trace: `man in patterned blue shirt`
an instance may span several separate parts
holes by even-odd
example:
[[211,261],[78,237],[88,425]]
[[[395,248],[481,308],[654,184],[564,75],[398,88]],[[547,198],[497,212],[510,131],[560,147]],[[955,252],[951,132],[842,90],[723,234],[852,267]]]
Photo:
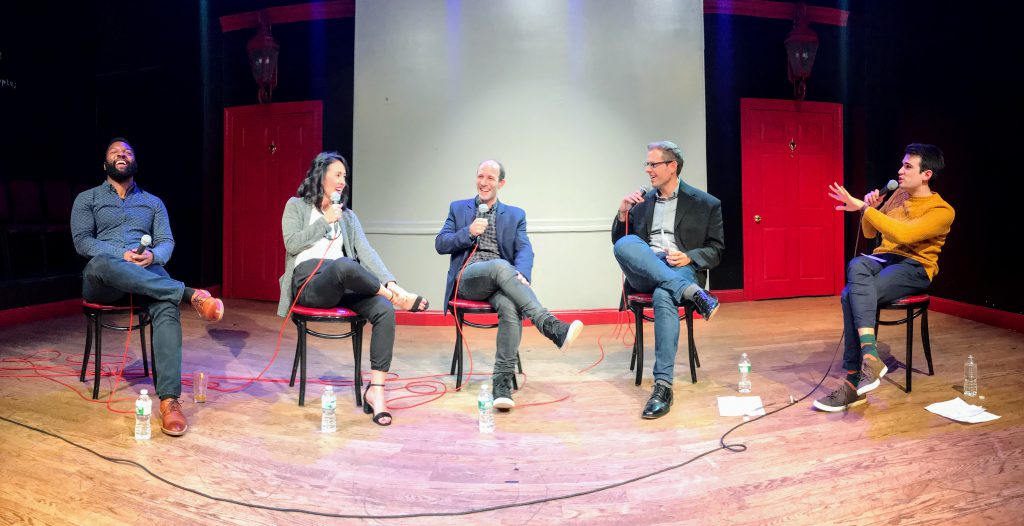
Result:
[[[181,385],[182,336],[179,303],[189,301],[204,321],[218,321],[223,317],[224,303],[205,290],[188,288],[183,283],[170,278],[164,266],[170,258],[174,247],[167,211],[160,199],[140,189],[134,182],[137,166],[133,149],[124,138],[114,138],[107,147],[104,165],[107,180],[100,185],[79,194],[74,202],[71,217],[71,231],[76,251],[89,259],[83,271],[83,297],[90,302],[109,304],[125,301],[130,294],[136,304],[145,305],[152,319],[154,363],[157,379],[156,392],[160,399],[161,428],[164,433],[173,436],[181,436],[187,431],[188,425],[179,401]],[[145,248],[141,241],[144,235],[151,238],[151,245]]]

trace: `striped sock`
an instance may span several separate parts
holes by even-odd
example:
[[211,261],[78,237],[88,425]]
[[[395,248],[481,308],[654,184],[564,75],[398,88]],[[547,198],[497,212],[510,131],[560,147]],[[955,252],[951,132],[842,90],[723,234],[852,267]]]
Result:
[[861,345],[861,350],[863,358],[868,358],[880,361],[880,358],[876,346],[876,339],[874,334],[864,334],[859,337]]

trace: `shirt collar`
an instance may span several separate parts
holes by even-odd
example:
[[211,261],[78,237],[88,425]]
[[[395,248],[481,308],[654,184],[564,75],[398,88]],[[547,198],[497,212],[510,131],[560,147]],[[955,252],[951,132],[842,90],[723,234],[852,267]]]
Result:
[[677,180],[678,182],[677,187],[669,197],[663,198],[659,195],[657,191],[655,191],[655,196],[657,201],[661,202],[665,202],[673,200],[677,198],[680,190],[683,184],[681,178],[677,176]]
[[[133,180],[131,186],[127,188],[125,195],[129,195],[137,191],[142,191],[138,187],[137,183]],[[117,190],[109,180],[105,180],[104,182],[109,191],[117,194]]]

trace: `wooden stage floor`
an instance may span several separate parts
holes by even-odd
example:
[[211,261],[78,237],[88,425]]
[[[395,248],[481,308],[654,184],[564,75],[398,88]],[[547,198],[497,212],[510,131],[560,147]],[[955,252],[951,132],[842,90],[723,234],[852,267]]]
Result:
[[[837,297],[724,304],[713,323],[695,322],[701,364],[696,385],[690,383],[684,342],[677,360],[673,411],[661,420],[645,421],[638,415],[652,388],[653,326],[645,323],[647,348],[643,386],[635,387],[629,365],[630,351],[611,325],[588,326],[574,348],[562,353],[532,328],[525,328],[521,353],[526,374],[514,399],[523,407],[497,416],[494,436],[477,433],[476,394],[493,364],[494,331],[467,329],[476,374],[461,393],[449,372],[454,327],[399,327],[389,393],[395,424],[378,428],[354,403],[351,387],[352,359],[349,341],[310,340],[307,406],[297,406],[298,387],[287,387],[296,334],[289,321],[280,352],[262,380],[240,390],[242,381],[223,380],[206,404],[193,403],[188,385],[182,389],[191,429],[182,439],[161,435],[155,420],[153,439],[139,444],[133,438],[132,401],[139,389],[153,387],[142,375],[137,336],[130,343],[127,373],[111,404],[90,402],[92,373],[84,384],[77,380],[86,327],[80,315],[0,329],[0,416],[59,435],[95,454],[43,433],[0,420],[0,524],[539,524],[945,524],[1021,524],[1024,516],[1023,335],[934,312],[930,320],[935,376],[915,373],[912,394],[903,392],[904,369],[892,371],[864,405],[841,414],[813,412],[810,402],[835,386],[834,376],[811,397],[786,408],[816,386],[835,354],[842,320]],[[184,311],[184,375],[202,369],[213,377],[252,378],[271,362],[282,320],[274,315],[276,304],[231,300],[222,323],[206,325]],[[726,440],[747,446],[744,453],[718,449],[720,437],[743,418],[718,416],[717,397],[736,395],[736,364],[742,351],[752,358],[754,391],[775,414],[738,428]],[[957,423],[925,411],[925,405],[958,397],[965,358],[971,352],[979,362],[981,405],[1003,418],[979,425]],[[339,383],[338,433],[319,433],[321,380]],[[255,508],[214,500],[162,482],[133,465],[105,460],[97,455],[134,461],[174,484],[216,497],[263,506],[369,518],[341,518]],[[904,361],[904,328],[882,327],[880,350]],[[124,335],[107,331],[104,340],[106,369],[117,370],[124,350]],[[915,338],[915,369],[927,370],[919,338]],[[114,379],[104,378],[100,396],[105,403]],[[435,516],[503,506],[511,507],[458,516]],[[364,343],[364,369],[368,368],[368,337]],[[371,518],[422,514],[428,517]]]

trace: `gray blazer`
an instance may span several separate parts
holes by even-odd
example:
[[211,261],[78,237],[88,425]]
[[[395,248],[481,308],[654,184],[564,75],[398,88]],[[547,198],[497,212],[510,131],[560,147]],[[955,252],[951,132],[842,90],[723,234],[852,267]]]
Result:
[[[292,279],[296,256],[328,233],[329,226],[325,219],[321,217],[313,224],[308,223],[314,208],[300,197],[291,197],[287,203],[282,218],[283,239],[286,251],[284,273],[280,279],[281,298],[279,303],[278,316],[286,316],[293,300],[292,291]],[[354,212],[346,208],[339,220],[342,232],[341,239],[346,254],[379,279],[382,284],[392,281],[396,281],[379,256],[369,243],[359,221]]]

